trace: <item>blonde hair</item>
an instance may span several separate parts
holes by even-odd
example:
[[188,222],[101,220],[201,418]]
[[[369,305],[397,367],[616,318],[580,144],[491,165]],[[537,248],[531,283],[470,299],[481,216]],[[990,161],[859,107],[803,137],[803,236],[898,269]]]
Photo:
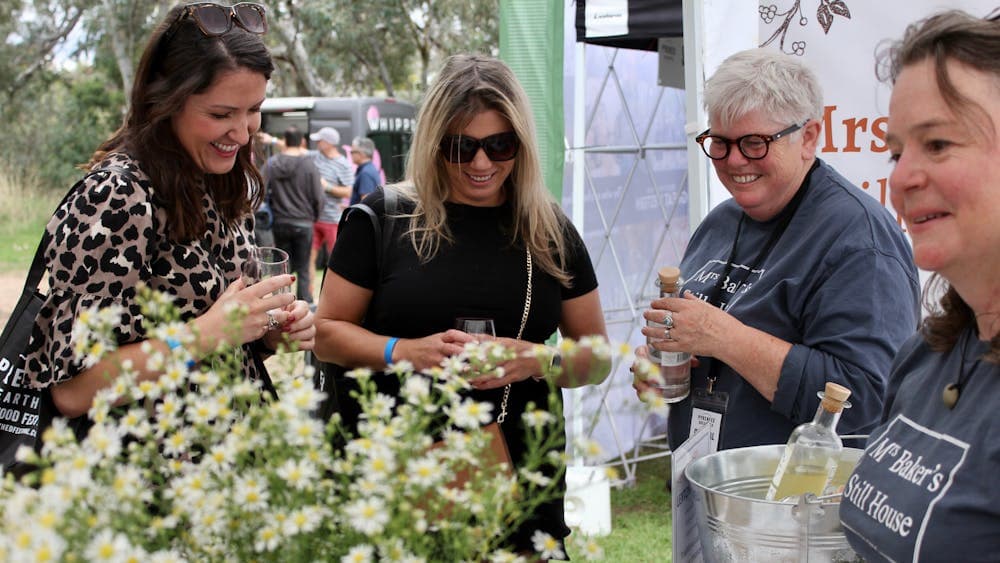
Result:
[[566,270],[565,218],[544,184],[532,116],[527,95],[508,66],[498,59],[479,55],[454,55],[447,59],[439,75],[426,94],[417,116],[416,126],[406,164],[405,181],[389,187],[415,203],[414,212],[402,215],[410,219],[407,234],[421,262],[427,262],[435,256],[442,243],[453,243],[454,239],[447,224],[445,203],[450,195],[446,161],[441,154],[440,143],[451,127],[464,127],[479,113],[490,110],[496,111],[509,121],[520,142],[513,168],[503,187],[515,215],[510,242],[524,241],[536,265],[568,288],[572,280]]

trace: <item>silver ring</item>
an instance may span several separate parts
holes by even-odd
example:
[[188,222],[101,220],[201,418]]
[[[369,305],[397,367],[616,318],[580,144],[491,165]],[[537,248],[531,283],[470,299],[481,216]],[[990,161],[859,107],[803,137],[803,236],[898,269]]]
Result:
[[274,315],[271,311],[266,311],[267,323],[267,330],[273,330],[279,327],[280,323],[277,320]]
[[663,324],[667,328],[673,328],[674,324],[671,311],[666,311],[665,315],[661,324]]
[[664,331],[664,339],[667,340],[672,340],[670,336],[670,328],[665,328]]

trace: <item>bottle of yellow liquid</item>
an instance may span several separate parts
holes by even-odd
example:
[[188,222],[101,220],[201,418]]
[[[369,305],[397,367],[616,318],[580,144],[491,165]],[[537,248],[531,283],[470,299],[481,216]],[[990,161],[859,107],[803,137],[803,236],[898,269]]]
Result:
[[807,492],[820,496],[833,477],[840,460],[843,447],[842,441],[836,432],[836,426],[851,390],[835,383],[827,382],[820,405],[813,421],[798,426],[791,434],[766,496],[767,500],[781,500],[791,497],[797,497]]

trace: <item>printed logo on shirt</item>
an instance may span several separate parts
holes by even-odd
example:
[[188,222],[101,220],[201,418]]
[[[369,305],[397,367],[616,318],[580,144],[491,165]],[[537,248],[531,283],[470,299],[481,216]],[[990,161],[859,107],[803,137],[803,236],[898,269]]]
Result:
[[873,546],[885,557],[892,560],[908,560],[920,552],[922,540],[935,506],[948,491],[969,450],[969,444],[947,435],[933,431],[899,414],[886,428],[885,432],[870,441],[858,465],[845,486],[840,510],[843,520],[852,522],[869,521],[865,526],[845,526]]
[[[751,287],[758,281],[766,270],[765,268],[756,269],[751,272],[749,266],[741,264],[733,264],[729,273],[723,281],[721,295],[719,300],[721,309],[726,310],[742,295],[748,292]],[[714,295],[714,290],[725,270],[727,262],[723,260],[709,260],[686,279],[682,289],[690,291],[699,298],[708,302]]]

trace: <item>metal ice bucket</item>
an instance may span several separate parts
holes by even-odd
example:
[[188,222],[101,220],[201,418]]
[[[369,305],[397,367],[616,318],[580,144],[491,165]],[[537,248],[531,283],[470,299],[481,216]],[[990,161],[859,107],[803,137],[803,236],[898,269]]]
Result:
[[[811,562],[852,562],[861,560],[848,545],[839,521],[839,496],[818,498],[810,494],[802,495],[796,504],[763,500],[784,449],[784,444],[725,450],[700,458],[687,466],[685,473],[695,495],[699,534],[705,562]],[[845,447],[834,483],[843,484],[861,456],[863,450]]]

